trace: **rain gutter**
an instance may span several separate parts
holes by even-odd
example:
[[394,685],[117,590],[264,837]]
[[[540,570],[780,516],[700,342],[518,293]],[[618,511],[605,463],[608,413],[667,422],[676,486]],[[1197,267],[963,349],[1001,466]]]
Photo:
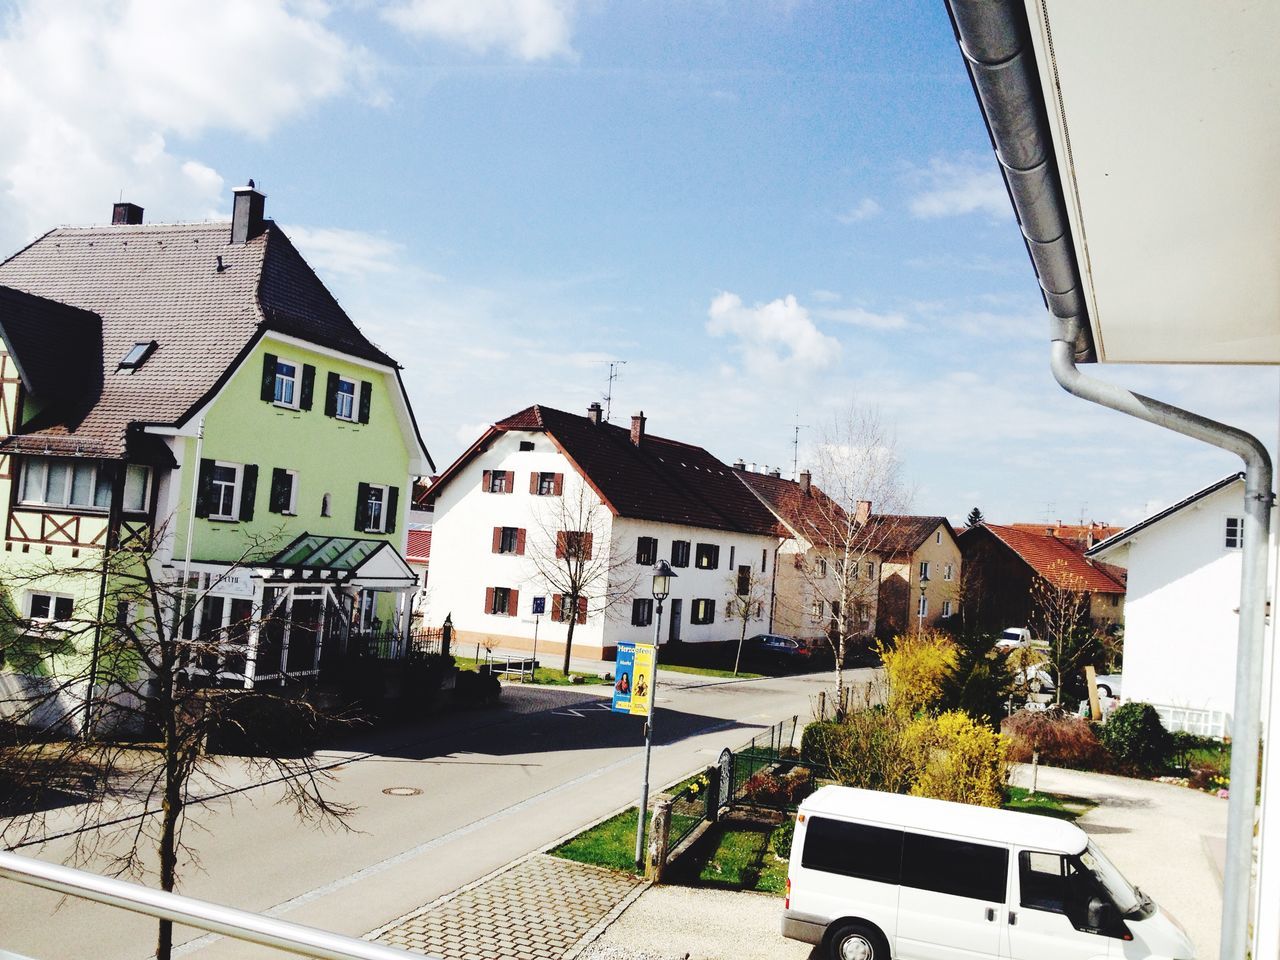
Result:
[[1061,387],[1078,397],[1237,454],[1245,464],[1245,514],[1235,692],[1232,726],[1233,741],[1220,951],[1223,960],[1243,960],[1251,952],[1249,931],[1258,756],[1261,728],[1269,528],[1272,503],[1272,466],[1266,447],[1249,433],[1083,374],[1076,363],[1097,360],[1051,135],[1024,3],[1019,0],[945,0],[1050,316],[1051,370]]

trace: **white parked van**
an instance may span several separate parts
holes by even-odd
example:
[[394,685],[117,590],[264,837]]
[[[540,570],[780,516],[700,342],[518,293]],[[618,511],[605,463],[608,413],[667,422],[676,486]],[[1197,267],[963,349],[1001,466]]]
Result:
[[1193,946],[1180,924],[1122,876],[1077,825],[1049,817],[829,785],[815,792],[800,807],[791,851],[782,932],[787,937],[822,946],[831,960],[1099,960],[1103,958],[1193,960]]

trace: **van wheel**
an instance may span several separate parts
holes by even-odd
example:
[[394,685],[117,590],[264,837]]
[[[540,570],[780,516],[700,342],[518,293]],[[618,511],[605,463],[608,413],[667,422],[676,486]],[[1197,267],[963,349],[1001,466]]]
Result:
[[868,924],[851,921],[836,925],[827,936],[827,956],[832,960],[889,960],[889,953],[887,944],[879,930]]

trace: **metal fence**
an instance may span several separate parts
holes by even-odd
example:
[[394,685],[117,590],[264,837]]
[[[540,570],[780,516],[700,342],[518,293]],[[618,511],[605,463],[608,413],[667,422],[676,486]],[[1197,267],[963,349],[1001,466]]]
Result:
[[730,805],[735,805],[755,799],[753,787],[760,775],[775,772],[779,767],[792,765],[795,761],[791,754],[798,718],[793,717],[788,720],[781,721],[755,737],[745,746],[734,752],[731,773]]
[[714,788],[714,768],[710,768],[708,772],[695,777],[674,794],[671,804],[668,849],[675,849],[705,820],[716,820],[718,813],[718,793]]
[[391,661],[405,659],[419,659],[440,655],[443,651],[443,632],[441,628],[412,630],[407,637],[397,630],[391,628],[374,631],[351,631],[347,643],[347,654],[352,657]]

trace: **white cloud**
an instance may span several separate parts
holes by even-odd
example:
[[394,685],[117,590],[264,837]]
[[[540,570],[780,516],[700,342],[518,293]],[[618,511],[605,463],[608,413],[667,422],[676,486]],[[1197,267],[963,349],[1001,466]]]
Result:
[[385,19],[404,31],[421,36],[429,36],[464,45],[482,53],[497,49],[526,61],[534,61],[572,55],[571,22],[576,4],[575,0],[407,0],[383,13]]
[[396,268],[397,257],[402,249],[402,245],[383,237],[360,231],[337,228],[310,228],[293,225],[285,227],[286,233],[294,242],[313,268],[322,276],[341,274],[363,279],[371,274],[385,274]]
[[921,187],[909,203],[910,212],[916,217],[926,219],[982,213],[996,219],[1009,218],[1012,210],[1008,194],[994,158],[980,158],[967,157],[960,161],[936,157],[926,170],[919,171],[912,177]]
[[878,215],[882,210],[880,204],[872,198],[868,197],[863,199],[857,204],[843,213],[837,215],[836,219],[841,223],[847,225],[867,220]]
[[808,310],[799,304],[793,295],[747,308],[736,294],[724,292],[714,298],[708,311],[707,331],[714,336],[729,335],[738,338],[734,350],[741,356],[747,372],[764,375],[819,369],[831,365],[839,356],[842,346],[838,340],[822,333],[811,319]]
[[822,319],[867,329],[884,331],[905,329],[911,326],[905,315],[897,312],[885,313],[877,313],[857,307],[847,308],[826,308],[815,310],[815,315]]
[[831,303],[840,301],[843,297],[840,293],[824,289],[815,289],[809,294],[814,301],[822,303]]
[[[173,144],[214,129],[261,138],[310,105],[348,89],[368,69],[367,55],[324,26],[324,9],[292,5],[284,0],[124,0],[118,3],[67,4],[51,0],[21,0],[0,25],[0,114],[5,117],[5,135],[0,140],[0,246],[9,251],[48,226],[68,222],[103,222],[119,194],[146,207],[148,220],[200,218],[226,208],[222,175]],[[235,171],[234,180],[243,181],[252,171]]]

